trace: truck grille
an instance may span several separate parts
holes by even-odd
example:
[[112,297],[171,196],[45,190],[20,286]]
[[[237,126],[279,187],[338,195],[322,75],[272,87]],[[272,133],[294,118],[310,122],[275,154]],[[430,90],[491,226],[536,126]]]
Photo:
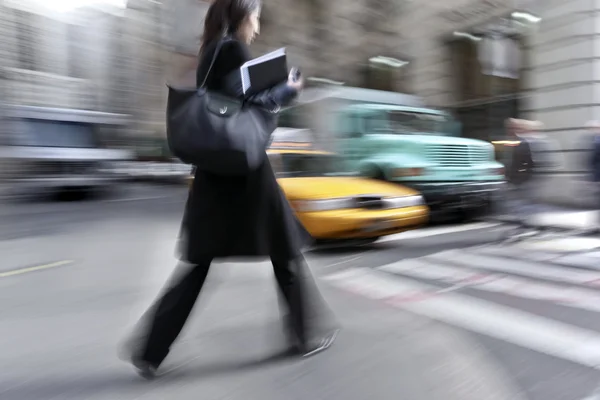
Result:
[[478,164],[488,162],[490,162],[488,149],[487,149],[483,147],[471,147],[469,150],[470,154],[471,164]]
[[465,145],[431,145],[427,147],[426,152],[427,159],[445,167],[463,167],[466,165],[470,165],[469,148]]
[[470,147],[466,145],[431,145],[426,148],[426,153],[427,159],[444,167],[463,167],[482,163],[488,161],[488,153],[486,149],[481,147]]

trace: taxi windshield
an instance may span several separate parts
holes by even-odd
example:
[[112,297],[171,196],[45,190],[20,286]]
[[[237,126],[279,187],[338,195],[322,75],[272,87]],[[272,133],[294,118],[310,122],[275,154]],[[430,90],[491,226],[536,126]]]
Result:
[[350,176],[356,175],[344,169],[344,164],[341,158],[337,155],[325,153],[272,153],[268,156],[277,178],[306,177]]

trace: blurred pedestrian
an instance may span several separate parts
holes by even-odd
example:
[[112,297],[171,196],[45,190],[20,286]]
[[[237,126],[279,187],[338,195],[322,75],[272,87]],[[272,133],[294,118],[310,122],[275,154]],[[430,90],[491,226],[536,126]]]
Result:
[[[237,256],[269,256],[272,262],[275,278],[289,313],[285,323],[294,341],[291,345],[299,354],[310,355],[330,347],[338,330],[330,328],[316,336],[307,324],[307,306],[311,300],[321,299],[301,251],[310,242],[310,236],[297,219],[279,187],[270,163],[266,161],[259,169],[245,176],[233,177],[216,175],[196,169],[185,210],[181,233],[181,260],[193,266],[170,287],[165,292],[147,314],[147,333],[131,348],[128,357],[140,374],[145,377],[152,377],[167,355],[171,346],[181,331],[193,307],[205,281],[212,261],[217,258]],[[290,75],[289,80],[248,98],[243,95],[238,71],[241,65],[250,59],[248,47],[260,30],[260,0],[213,0],[206,15],[197,75],[197,85],[204,83],[207,89],[235,97],[273,109],[289,104],[303,87],[303,80]],[[211,61],[220,42],[222,47],[213,64]],[[307,299],[307,290],[313,290],[314,297]],[[317,307],[327,308],[324,301],[319,301]]]
[[[533,164],[533,169],[534,175],[543,175],[560,170],[563,166],[564,162],[562,152],[560,146],[556,140],[550,138],[543,130],[544,124],[539,121],[529,121],[527,131],[523,138],[528,142],[531,149]],[[541,183],[541,179],[536,179],[535,183]]]
[[531,148],[528,140],[525,139],[525,135],[530,131],[531,127],[529,121],[512,118],[506,121],[507,135],[510,140],[516,143],[513,147],[506,171],[506,175],[510,193],[510,204],[509,208],[515,218],[524,223],[527,216],[527,208],[530,203],[531,189],[531,185],[533,178],[534,165]]
[[543,177],[562,168],[561,152],[557,142],[549,138],[542,130],[544,126],[541,121],[521,120],[512,120],[508,123],[511,128],[509,132],[518,144],[514,148],[511,162],[507,172],[508,181],[512,188],[513,194],[514,213],[521,222],[527,225],[528,220],[540,210],[539,200],[542,194],[544,181]]

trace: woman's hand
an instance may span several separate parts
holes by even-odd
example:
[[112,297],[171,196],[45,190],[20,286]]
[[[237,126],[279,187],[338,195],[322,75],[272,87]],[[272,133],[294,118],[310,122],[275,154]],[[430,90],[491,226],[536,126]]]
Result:
[[304,80],[302,76],[297,77],[297,79],[296,79],[294,70],[292,70],[289,75],[288,77],[287,86],[296,90],[296,91],[300,91],[303,89],[304,85]]

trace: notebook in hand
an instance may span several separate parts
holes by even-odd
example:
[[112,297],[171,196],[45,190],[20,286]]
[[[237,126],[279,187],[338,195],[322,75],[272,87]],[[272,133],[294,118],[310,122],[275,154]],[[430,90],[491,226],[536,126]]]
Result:
[[246,94],[250,92],[255,93],[268,89],[278,84],[287,80],[288,76],[287,60],[285,48],[281,48],[272,52],[251,60],[242,65],[240,69],[242,83],[243,93]]

